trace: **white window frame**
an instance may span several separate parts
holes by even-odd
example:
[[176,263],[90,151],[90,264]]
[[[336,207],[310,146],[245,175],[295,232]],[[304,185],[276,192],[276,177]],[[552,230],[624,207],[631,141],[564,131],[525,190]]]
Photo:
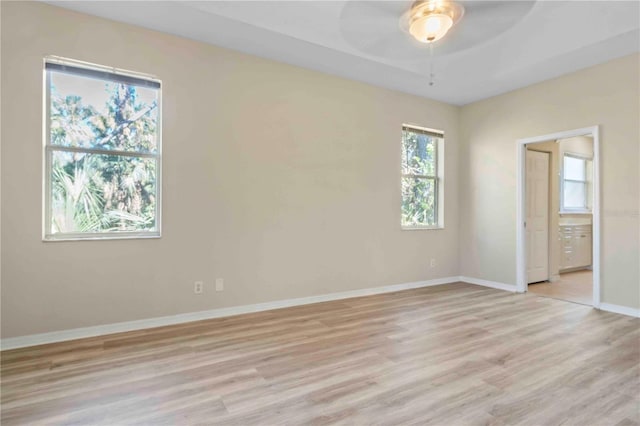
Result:
[[[560,176],[560,214],[589,214],[592,212],[592,208],[589,197],[591,183],[589,179],[589,162],[593,163],[593,157],[587,155],[566,151],[562,153],[561,169]],[[564,201],[565,181],[584,184],[585,203],[585,207],[565,207]],[[584,181],[565,178],[564,169],[564,163],[565,157],[583,160],[584,161],[585,175],[585,179]]]
[[[162,90],[162,82],[156,76],[55,56],[46,56],[43,61],[43,82],[44,86],[43,113],[44,120],[43,131],[43,204],[42,240],[46,242],[55,241],[110,240],[119,239],[145,239],[161,237],[162,209]],[[50,75],[46,68],[48,63],[83,69],[91,72],[110,74],[134,80],[142,80],[159,84],[158,91],[157,148],[155,153],[136,152],[77,147],[69,147],[51,144],[51,136],[50,127],[51,123],[50,112],[51,103],[50,82]],[[52,156],[55,151],[62,152],[74,152],[143,158],[152,158],[156,160],[156,184],[155,229],[147,231],[119,231],[98,233],[80,232],[51,233],[51,170]]]
[[[439,230],[444,229],[444,146],[445,136],[444,131],[406,123],[402,125],[402,131],[407,130],[429,135],[437,138],[435,149],[435,163],[434,170],[435,172],[433,176],[404,174],[401,169],[400,190],[400,223],[401,229],[406,231],[421,230]],[[402,178],[406,177],[434,179],[435,183],[435,225],[421,225],[405,226],[402,222]],[[400,144],[400,149],[403,150],[403,140],[401,133]],[[400,166],[402,170],[402,151],[401,153]]]

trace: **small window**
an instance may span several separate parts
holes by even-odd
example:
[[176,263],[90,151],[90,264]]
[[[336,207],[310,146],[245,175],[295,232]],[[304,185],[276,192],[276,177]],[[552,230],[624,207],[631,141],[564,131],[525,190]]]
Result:
[[592,167],[592,159],[574,154],[565,153],[563,156],[562,187],[562,212],[578,212],[582,213],[591,211],[591,201],[590,190]]
[[161,161],[160,82],[152,78],[109,68],[53,58],[45,59],[45,183],[44,240],[149,237],[160,237],[160,177]]
[[430,229],[443,227],[443,166],[443,146],[444,136],[442,132],[412,126],[404,125],[402,131],[402,211],[401,226],[405,229]]

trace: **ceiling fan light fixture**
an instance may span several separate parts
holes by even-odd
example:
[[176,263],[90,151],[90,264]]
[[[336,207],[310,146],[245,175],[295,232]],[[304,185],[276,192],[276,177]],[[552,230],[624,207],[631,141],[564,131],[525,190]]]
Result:
[[464,13],[464,8],[460,5],[452,1],[444,0],[420,0],[415,2],[411,8],[403,18],[403,27],[407,29],[410,34],[420,42],[425,43],[431,43],[443,38],[456,22],[461,18]]
[[419,41],[427,43],[436,41],[442,38],[449,30],[453,25],[453,20],[448,15],[440,14],[431,14],[419,18],[413,21],[409,29],[411,35]]

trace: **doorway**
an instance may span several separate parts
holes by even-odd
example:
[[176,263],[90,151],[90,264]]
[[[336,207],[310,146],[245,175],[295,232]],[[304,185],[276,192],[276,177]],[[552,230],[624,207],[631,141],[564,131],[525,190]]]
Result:
[[518,140],[517,221],[517,288],[519,292],[530,292],[543,297],[550,297],[599,307],[600,303],[600,250],[599,159],[599,127],[586,128]]

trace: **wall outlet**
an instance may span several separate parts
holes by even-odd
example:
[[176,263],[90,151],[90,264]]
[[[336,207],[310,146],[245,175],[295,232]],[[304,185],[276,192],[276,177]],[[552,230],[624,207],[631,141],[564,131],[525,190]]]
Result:
[[435,258],[432,258],[430,261],[430,267],[432,268],[437,266],[437,262]]
[[194,293],[197,294],[202,294],[204,290],[203,283],[204,285],[203,281],[196,281],[194,284]]
[[221,278],[217,278],[215,281],[215,290],[219,292],[224,290],[224,280]]

